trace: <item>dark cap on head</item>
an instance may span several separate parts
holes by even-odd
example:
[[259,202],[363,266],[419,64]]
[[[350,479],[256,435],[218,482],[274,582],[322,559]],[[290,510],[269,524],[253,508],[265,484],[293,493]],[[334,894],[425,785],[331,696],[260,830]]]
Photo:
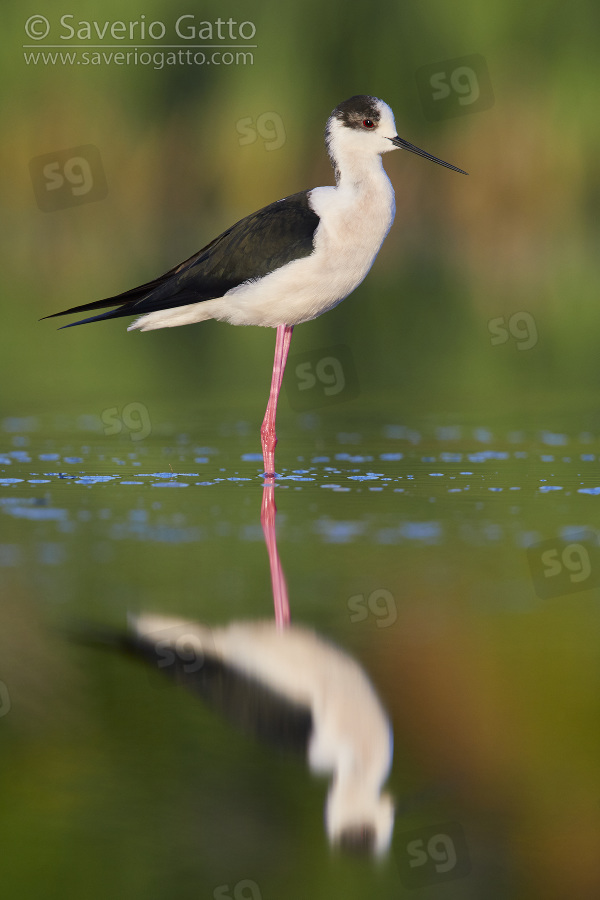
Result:
[[346,853],[356,856],[371,855],[374,853],[376,840],[375,828],[371,825],[366,823],[352,826],[346,828],[341,832],[337,843],[340,849]]
[[339,104],[332,112],[332,116],[343,122],[343,124],[349,127],[360,127],[364,119],[369,119],[377,124],[381,118],[377,102],[377,98],[366,95],[356,95]]

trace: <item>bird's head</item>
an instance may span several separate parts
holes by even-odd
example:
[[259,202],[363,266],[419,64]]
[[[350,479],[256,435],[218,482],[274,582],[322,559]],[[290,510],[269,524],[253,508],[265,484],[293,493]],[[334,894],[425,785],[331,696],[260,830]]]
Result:
[[326,824],[330,845],[344,852],[355,855],[381,856],[388,850],[392,837],[394,818],[394,807],[391,797],[386,793],[368,792],[355,788],[341,789],[334,784],[328,798],[326,810]]
[[450,169],[466,175],[464,171],[424,151],[398,136],[392,110],[383,100],[367,95],[356,95],[341,103],[331,113],[326,126],[326,142],[328,151],[334,166],[337,170],[344,159],[367,159],[397,149],[404,149]]

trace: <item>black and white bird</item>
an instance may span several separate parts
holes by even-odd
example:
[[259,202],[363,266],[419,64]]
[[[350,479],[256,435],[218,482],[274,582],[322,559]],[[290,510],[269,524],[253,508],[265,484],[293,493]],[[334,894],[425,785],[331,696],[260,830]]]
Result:
[[134,654],[194,692],[240,728],[285,750],[301,750],[313,772],[333,775],[325,810],[326,829],[331,845],[345,851],[381,855],[388,849],[392,836],[394,813],[392,799],[381,790],[391,768],[393,741],[389,719],[366,673],[353,658],[309,629],[293,625],[281,630],[271,621],[235,621],[221,627],[209,627],[197,622],[149,614],[130,617],[128,634],[105,633],[99,638],[91,633],[92,642],[116,646]]
[[116,308],[70,324],[74,325],[131,315],[139,316],[127,329],[144,331],[189,324],[215,319],[237,325],[255,325],[278,328],[270,398],[260,433],[266,474],[274,474],[275,426],[276,409],[293,327],[317,317],[345,299],[366,277],[393,222],[395,211],[394,191],[382,165],[381,155],[400,147],[462,174],[466,172],[417,148],[397,135],[394,116],[388,104],[374,97],[359,94],[339,104],[328,118],[325,135],[327,148],[335,173],[336,184],[303,191],[268,205],[232,226],[187,260],[153,280],[118,295],[68,309],[54,315],[85,312],[112,306]]

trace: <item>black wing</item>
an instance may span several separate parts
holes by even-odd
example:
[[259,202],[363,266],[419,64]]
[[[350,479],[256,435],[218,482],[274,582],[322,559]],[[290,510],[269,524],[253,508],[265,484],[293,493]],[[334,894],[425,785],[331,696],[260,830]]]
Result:
[[200,696],[207,705],[219,713],[239,730],[252,735],[265,743],[287,752],[299,752],[306,758],[314,725],[310,706],[302,703],[293,701],[255,677],[209,653],[199,654],[195,647],[190,648],[187,658],[183,659],[185,648],[179,653],[170,653],[165,661],[165,647],[157,647],[151,638],[135,634],[129,637],[129,650],[180,685]]
[[260,278],[290,262],[310,255],[314,248],[314,234],[319,223],[319,217],[310,207],[308,201],[309,191],[303,191],[269,205],[241,220],[187,260],[152,281],[115,296],[68,309],[44,318],[115,306],[119,308],[73,323],[67,327],[108,318],[142,314],[189,304],[220,297],[229,290],[247,281]]
[[239,730],[252,735],[265,743],[285,751],[300,753],[306,758],[314,725],[310,705],[294,701],[250,675],[210,653],[198,651],[195,645],[179,648],[179,652],[171,652],[168,644],[156,643],[149,637],[132,632],[125,632],[109,627],[80,622],[70,628],[68,634],[77,644],[124,653],[139,660],[200,697],[210,707],[219,713]]

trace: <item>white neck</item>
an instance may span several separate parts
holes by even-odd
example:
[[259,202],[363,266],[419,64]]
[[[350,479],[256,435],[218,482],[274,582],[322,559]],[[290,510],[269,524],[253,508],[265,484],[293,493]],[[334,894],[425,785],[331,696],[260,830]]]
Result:
[[336,180],[336,186],[343,189],[349,187],[357,188],[363,185],[378,183],[388,183],[391,189],[391,183],[383,166],[381,156],[371,154],[360,156],[354,153],[346,153],[342,152],[332,159]]
[[369,234],[362,237],[368,243],[373,240],[373,259],[376,254],[395,217],[395,198],[394,191],[383,165],[381,154],[371,152],[369,147],[356,146],[352,141],[343,140],[347,137],[353,137],[347,130],[332,134],[328,146],[331,161],[335,171],[336,183],[335,191],[341,210],[350,209],[360,211],[363,223],[368,223]]

